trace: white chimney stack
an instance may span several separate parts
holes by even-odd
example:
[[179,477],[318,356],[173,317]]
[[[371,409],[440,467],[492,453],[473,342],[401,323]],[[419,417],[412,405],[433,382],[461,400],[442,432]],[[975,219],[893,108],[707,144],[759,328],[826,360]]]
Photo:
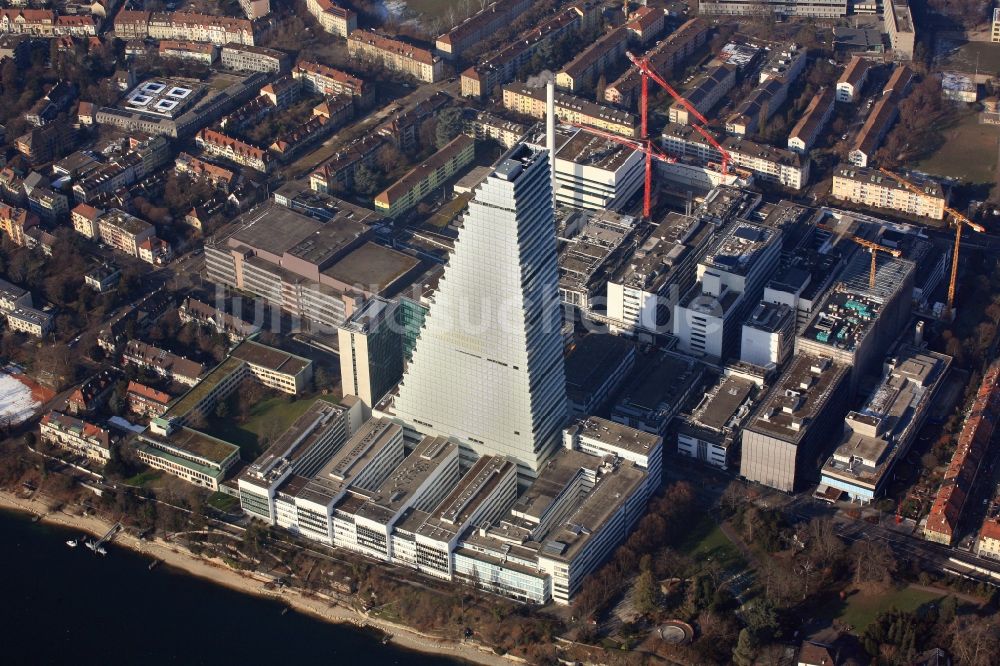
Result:
[[546,147],[549,153],[550,171],[550,181],[552,192],[553,207],[555,207],[556,195],[555,160],[555,90],[554,81],[550,79],[546,84]]

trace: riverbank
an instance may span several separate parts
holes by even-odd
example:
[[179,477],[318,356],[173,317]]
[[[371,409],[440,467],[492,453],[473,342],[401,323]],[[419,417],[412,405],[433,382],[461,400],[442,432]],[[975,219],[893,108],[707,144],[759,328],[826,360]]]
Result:
[[[330,623],[376,628],[392,636],[392,643],[396,646],[425,653],[446,656],[489,666],[509,666],[514,660],[501,657],[472,645],[444,641],[415,631],[405,626],[368,617],[353,609],[337,605],[334,601],[317,597],[307,597],[294,590],[265,589],[266,580],[234,570],[219,561],[195,556],[178,546],[162,540],[140,540],[124,532],[114,540],[114,544],[122,546],[189,574],[242,593],[277,600],[298,611]],[[44,522],[88,533],[100,537],[110,529],[110,524],[96,517],[69,514],[61,511],[49,512],[47,505],[38,501],[22,499],[6,492],[0,492],[0,508],[41,516]]]

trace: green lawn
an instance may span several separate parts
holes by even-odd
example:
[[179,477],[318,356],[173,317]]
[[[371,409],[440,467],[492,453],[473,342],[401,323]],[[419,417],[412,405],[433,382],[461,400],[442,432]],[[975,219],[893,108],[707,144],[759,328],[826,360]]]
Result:
[[945,140],[934,154],[912,165],[918,170],[937,176],[958,178],[973,184],[993,184],[996,179],[996,172],[1000,127],[980,124],[976,113],[967,112],[961,116],[957,123],[943,130]]
[[224,512],[230,512],[236,509],[239,505],[239,500],[233,496],[220,492],[215,492],[208,498],[208,504],[217,509]]
[[146,470],[124,481],[129,485],[143,487],[152,482],[160,478],[162,474],[160,470]]
[[273,423],[277,424],[277,432],[283,432],[317,400],[321,399],[333,402],[337,401],[334,395],[319,395],[309,398],[289,402],[285,395],[265,399],[251,408],[249,418],[245,424],[237,424],[233,418],[220,419],[213,417],[204,432],[237,445],[241,448],[242,457],[246,460],[254,459],[260,452],[259,438]]
[[944,598],[944,593],[923,591],[910,587],[899,589],[892,589],[880,594],[855,593],[842,602],[837,598],[818,610],[818,617],[824,617],[830,620],[836,619],[853,627],[853,633],[860,634],[879,614],[894,607],[905,612],[913,611],[926,604]]
[[692,528],[686,537],[676,548],[680,552],[691,557],[697,561],[715,561],[720,563],[724,569],[745,567],[745,563],[739,551],[724,534],[714,520],[709,515],[704,515]]

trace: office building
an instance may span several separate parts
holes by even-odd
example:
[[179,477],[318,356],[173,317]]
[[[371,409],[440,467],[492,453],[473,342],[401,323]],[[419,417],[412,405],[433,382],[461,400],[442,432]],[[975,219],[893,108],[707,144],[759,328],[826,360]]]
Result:
[[884,30],[888,36],[892,55],[895,60],[909,61],[913,60],[915,45],[915,28],[908,0],[888,0],[883,10]]
[[[556,147],[555,168],[557,205],[594,210],[620,210],[643,185],[644,171],[644,157],[641,152],[594,135],[580,128],[571,128],[562,126],[556,129]],[[537,147],[544,147],[544,135],[539,135],[531,144]]]
[[699,263],[697,269],[698,283],[691,287],[674,307],[672,333],[679,338],[678,348],[686,353],[724,359],[737,355],[740,336],[740,324],[761,298],[766,281],[778,265],[781,247],[780,230],[744,221],[738,221],[727,229],[716,241],[705,257]]
[[247,72],[283,73],[288,71],[290,63],[290,57],[285,53],[281,51],[258,46],[243,45],[235,43],[228,43],[223,46],[220,53],[220,64],[225,68],[236,71]]
[[630,374],[634,367],[636,356],[636,344],[624,337],[607,334],[592,333],[581,339],[567,355],[565,369],[568,403],[571,416],[581,417],[595,413],[602,408]]
[[672,419],[688,401],[690,396],[699,384],[704,371],[703,366],[682,355],[663,352],[637,354],[634,371],[629,381],[619,394],[618,399],[611,411],[611,421],[663,437]]
[[735,375],[718,378],[701,396],[696,398],[690,410],[677,416],[677,453],[722,469],[728,469],[738,449],[743,427],[749,419],[759,388],[752,380]]
[[227,473],[239,460],[239,446],[183,426],[166,436],[149,429],[140,434],[134,444],[136,455],[141,462],[156,469],[161,469],[193,485],[201,486],[217,492]]
[[370,299],[338,328],[338,344],[343,395],[356,395],[361,401],[366,415],[370,414],[371,407],[379,402],[401,379],[403,371],[403,346],[396,313],[397,303],[375,296]]
[[745,479],[787,492],[793,492],[807,483],[818,468],[820,449],[829,439],[830,432],[837,432],[846,407],[848,384],[848,368],[824,358],[798,353],[789,367],[771,388],[743,430],[740,474]]
[[508,152],[475,191],[416,346],[393,407],[396,417],[423,435],[453,436],[475,455],[510,455],[531,477],[558,445],[558,434],[567,416],[555,234],[548,155],[522,144]]
[[783,366],[794,349],[796,314],[789,305],[766,302],[760,302],[743,324],[740,357],[742,362],[767,368]]
[[241,472],[237,480],[241,508],[253,517],[274,525],[278,522],[275,500],[278,487],[292,475],[311,477],[319,471],[360,425],[362,418],[360,404],[355,400],[349,400],[340,405],[318,399],[252,463]]
[[638,221],[634,217],[605,210],[589,211],[560,207],[557,212],[557,237],[559,241],[559,289],[563,304],[579,310],[583,316],[588,317],[606,309],[600,306],[608,290],[608,281],[631,257],[632,243],[637,241]]
[[882,379],[859,410],[848,412],[842,437],[835,451],[823,466],[821,484],[842,491],[853,501],[867,504],[882,495],[896,463],[905,456],[923,425],[950,365],[950,356],[903,346],[886,361]]

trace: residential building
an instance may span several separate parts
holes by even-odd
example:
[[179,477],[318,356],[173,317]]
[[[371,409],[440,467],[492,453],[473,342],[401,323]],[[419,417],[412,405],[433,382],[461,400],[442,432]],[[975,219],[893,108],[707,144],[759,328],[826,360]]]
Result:
[[[598,104],[556,90],[555,98],[556,114],[559,121],[568,124],[580,124],[587,125],[632,138],[638,137],[638,126],[636,117],[632,114],[611,107]],[[514,83],[503,87],[503,107],[520,115],[543,120],[545,116],[546,96],[545,87],[532,88],[520,83]]]
[[0,313],[6,314],[20,307],[31,307],[33,304],[31,292],[0,278]]
[[220,64],[224,67],[231,70],[246,72],[280,73],[287,72],[290,66],[290,56],[282,51],[258,46],[244,45],[230,42],[222,46],[220,54]]
[[43,337],[53,329],[54,319],[51,313],[28,306],[19,306],[5,313],[8,327],[12,331],[24,333],[36,337]]
[[38,216],[27,210],[0,203],[0,229],[12,243],[23,248],[29,244],[28,230],[39,224]]
[[239,0],[240,5],[248,19],[255,19],[262,18],[268,15],[271,11],[270,0]]
[[461,75],[461,95],[479,98],[490,97],[496,88],[514,80],[519,69],[542,49],[554,45],[556,41],[567,35],[583,30],[586,26],[596,23],[599,13],[596,3],[583,2],[567,8],[538,25],[523,32],[515,40],[498,50],[481,58],[480,62],[463,71]]
[[977,391],[976,397],[967,413],[951,460],[945,472],[923,528],[924,539],[947,545],[952,545],[968,499],[989,450],[995,429],[995,416],[1000,408],[1000,389],[997,384],[1000,377],[1000,365],[994,363],[989,367]]
[[838,102],[852,103],[857,102],[867,79],[871,64],[869,61],[858,56],[853,56],[836,84],[836,98]]
[[787,146],[789,150],[799,153],[807,153],[822,134],[833,113],[835,106],[836,94],[832,88],[824,88],[814,96],[807,107],[805,112],[796,124],[789,135]]
[[217,46],[211,43],[176,40],[160,40],[158,51],[161,58],[177,58],[201,63],[210,66],[218,56]]
[[123,39],[141,39],[150,38],[160,40],[186,40],[212,43],[219,47],[231,43],[253,46],[262,36],[264,24],[258,21],[224,16],[219,16],[194,12],[157,12],[122,10],[115,16],[114,27],[116,36]]
[[[722,64],[709,69],[692,82],[689,88],[685,91],[684,96],[690,106],[703,115],[708,114],[712,108],[722,100],[735,85],[737,68],[727,64]],[[669,112],[669,122],[673,123],[688,124],[692,121],[688,107],[678,101],[670,105]]]
[[[687,21],[646,53],[651,67],[662,75],[669,77],[683,61],[688,58],[707,41],[710,25],[705,19],[694,18]],[[604,100],[625,109],[634,110],[637,106],[639,89],[641,84],[641,76],[637,67],[632,66],[617,79],[609,84],[604,93]]]
[[507,0],[492,2],[445,33],[437,37],[435,44],[436,51],[443,57],[454,60],[462,57],[466,50],[493,36],[497,31],[510,25],[533,6],[533,0]]
[[88,204],[80,203],[75,206],[71,213],[71,220],[74,230],[84,236],[92,239],[98,237],[99,221],[104,212]]
[[1000,7],[993,9],[991,25],[991,40],[994,44],[1000,42]]
[[152,224],[117,209],[112,209],[101,216],[98,221],[97,237],[104,243],[117,250],[134,257],[140,257],[140,247],[144,241],[155,239],[155,228]]
[[431,194],[446,181],[474,160],[475,154],[475,140],[461,133],[418,166],[412,169],[374,198],[375,208],[386,217],[395,218],[415,207],[422,199]]
[[430,51],[369,30],[354,30],[347,37],[349,54],[354,58],[360,58],[378,62],[388,69],[409,75],[422,82],[433,83],[442,79],[444,75],[444,61]]
[[477,113],[476,118],[470,122],[466,131],[478,140],[486,140],[491,139],[496,141],[506,149],[509,149],[524,139],[529,130],[528,125],[521,123],[510,121],[485,111]]
[[642,6],[632,13],[625,25],[631,40],[641,45],[646,45],[660,35],[664,31],[666,13],[663,9],[656,7]]
[[908,0],[888,0],[887,5],[883,10],[884,31],[888,34],[891,51],[895,60],[909,61],[913,59],[915,44],[915,29],[909,5]]
[[[521,144],[508,152],[475,191],[415,349],[392,408],[394,416],[422,434],[454,437],[475,455],[509,455],[515,458],[524,475],[532,477],[556,448],[566,414],[566,392],[563,366],[557,262],[549,165],[546,153]],[[476,334],[455,337],[455,326],[475,326]],[[470,311],[483,319],[474,324],[464,323]],[[498,294],[507,307],[498,309]]]
[[205,371],[204,365],[200,363],[172,353],[139,340],[134,339],[129,341],[122,356],[122,363],[134,365],[140,368],[148,370],[163,378],[188,386],[193,386],[198,383]]
[[153,418],[160,416],[166,411],[172,398],[167,394],[135,381],[129,381],[125,398],[131,412],[143,416]]
[[[795,190],[803,189],[808,181],[810,170],[810,159],[788,150],[760,144],[741,137],[728,137],[720,142],[731,158],[730,166],[749,170],[755,178]],[[721,162],[721,154],[690,126],[669,123],[663,130],[663,144],[667,153],[680,157],[684,157],[701,164],[717,164]]]
[[187,174],[194,180],[204,180],[224,191],[228,191],[235,186],[237,179],[236,172],[200,159],[182,151],[176,159],[174,169],[177,174]]
[[40,127],[34,127],[24,134],[15,139],[15,148],[33,165],[39,165],[52,160],[65,154],[76,142],[76,132],[69,124],[62,122],[52,122]]
[[240,342],[259,332],[261,328],[259,324],[248,322],[233,314],[189,296],[184,301],[177,310],[179,320],[183,323],[194,323],[214,329],[218,333],[224,334],[232,342]]
[[831,432],[835,432],[846,407],[848,384],[848,368],[824,358],[803,353],[795,356],[790,365],[766,395],[742,433],[742,456],[740,473],[745,479],[786,492],[792,492],[806,484],[818,466],[816,458]]
[[325,31],[340,37],[344,38],[357,29],[357,17],[354,11],[340,6],[330,0],[306,0],[306,8],[316,19]]
[[917,194],[894,179],[875,170],[845,165],[839,167],[834,171],[831,194],[835,198],[866,206],[893,210],[910,215],[921,216],[939,220],[943,220],[947,201],[946,193],[940,184],[932,180],[909,174],[906,179],[918,186],[922,193]]
[[93,424],[55,411],[52,411],[43,416],[39,424],[40,436],[41,441],[45,442],[101,462],[110,461],[111,451],[111,442],[109,432]]
[[849,154],[849,162],[855,166],[866,167],[873,162],[877,150],[881,145],[882,141],[898,117],[898,108],[901,96],[894,93],[888,93],[881,96],[875,104],[856,138],[853,146]]
[[882,495],[896,463],[905,456],[925,421],[950,365],[951,358],[941,354],[904,346],[887,360],[881,381],[869,396],[867,402],[857,411],[849,411],[845,419],[845,430],[835,451],[822,468],[822,484],[846,493],[853,502],[868,503]]
[[619,26],[604,34],[581,51],[556,74],[555,82],[558,87],[574,92],[583,92],[593,86],[604,71],[612,68],[625,58],[625,54],[628,43],[628,30],[623,26]]
[[240,165],[265,173],[269,172],[271,167],[271,159],[267,151],[240,140],[211,129],[205,128],[198,132],[196,136],[196,143],[206,154],[223,158]]
[[84,281],[87,286],[99,293],[107,293],[116,287],[121,278],[122,273],[120,269],[112,264],[103,262],[96,265],[85,273],[84,277]]
[[734,374],[718,378],[701,396],[696,397],[690,410],[677,416],[679,424],[677,428],[677,450],[679,454],[722,469],[728,469],[732,463],[738,450],[743,428],[749,418],[759,389],[752,380]]
[[138,435],[134,445],[137,458],[145,464],[156,469],[161,469],[194,485],[201,486],[213,491],[218,491],[228,472],[239,460],[239,446],[186,427],[179,429],[167,436],[160,435],[149,429]]
[[80,416],[92,413],[106,402],[120,377],[118,370],[105,369],[90,377],[77,387],[66,397],[64,410],[73,416]]
[[367,104],[371,95],[363,80],[340,70],[317,63],[303,60],[299,60],[291,72],[295,80],[299,81],[305,90],[313,94],[325,96],[332,96],[345,95],[356,99],[359,104]]
[[402,342],[396,316],[397,303],[375,296],[369,300],[338,328],[338,344],[343,395],[355,395],[360,399],[366,415],[370,414],[371,407],[376,404],[398,383],[402,376],[404,363]]
[[1000,560],[1000,520],[986,518],[981,527],[976,545],[976,553],[979,557],[994,560]]
[[823,19],[832,19],[845,17],[848,13],[848,0],[764,0],[760,2],[752,0],[709,0],[698,3],[699,14],[706,15],[766,16],[772,15],[784,17],[805,17]]

